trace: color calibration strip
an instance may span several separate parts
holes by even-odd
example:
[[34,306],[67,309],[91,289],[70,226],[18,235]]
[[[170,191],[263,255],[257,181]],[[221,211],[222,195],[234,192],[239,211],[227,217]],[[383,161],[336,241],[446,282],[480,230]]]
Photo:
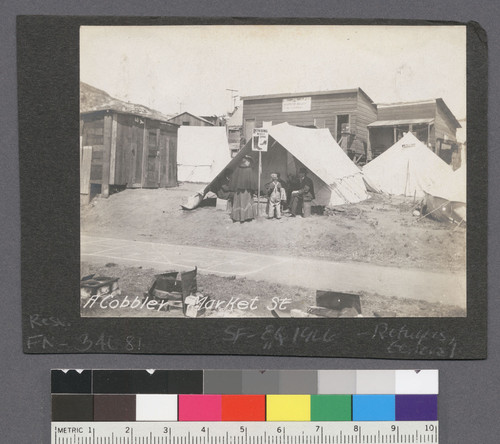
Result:
[[52,370],[52,422],[110,421],[114,422],[153,421],[179,422],[282,421],[437,421],[438,370],[318,370],[274,370],[268,371],[240,370]]
[[369,422],[214,422],[209,423],[199,422],[106,422],[52,423],[51,444],[390,444],[437,444],[439,440],[438,422],[383,422],[371,421]]

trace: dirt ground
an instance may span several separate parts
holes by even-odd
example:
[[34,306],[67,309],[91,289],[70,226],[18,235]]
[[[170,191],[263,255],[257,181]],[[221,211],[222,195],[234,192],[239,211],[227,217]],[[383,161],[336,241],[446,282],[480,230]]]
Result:
[[327,259],[342,262],[366,262],[379,265],[426,269],[436,271],[465,271],[465,255],[466,227],[462,227],[413,216],[413,207],[419,203],[412,198],[390,197],[374,194],[365,202],[337,207],[326,215],[314,215],[308,219],[283,217],[280,221],[261,219],[247,223],[233,223],[228,214],[213,207],[201,207],[191,211],[183,211],[179,205],[204,185],[198,184],[181,184],[179,188],[163,189],[130,189],[111,195],[108,199],[96,198],[90,204],[81,208],[81,232],[99,236],[163,242],[169,243],[243,250],[274,254]]
[[[279,317],[290,317],[291,309],[307,310],[308,306],[315,305],[315,290],[294,286],[288,286],[239,278],[197,274],[198,291],[204,296],[227,302],[216,309],[209,309],[204,313],[203,317],[272,317],[270,308],[274,308]],[[104,265],[97,265],[82,263],[81,268],[82,277],[93,274],[118,278],[118,283],[122,293],[114,298],[121,304],[116,308],[111,308],[110,300],[104,302],[104,306],[99,306],[102,298],[94,303],[82,300],[81,307],[81,316],[89,317],[183,317],[181,310],[176,309],[167,311],[156,306],[149,309],[138,304],[144,300],[144,294],[151,286],[157,273],[153,270],[134,267],[126,267],[111,263]],[[363,317],[458,317],[466,315],[459,307],[403,298],[387,297],[372,293],[362,293],[360,297]],[[133,300],[137,300],[135,308],[131,308]],[[255,303],[251,304],[252,299]]]

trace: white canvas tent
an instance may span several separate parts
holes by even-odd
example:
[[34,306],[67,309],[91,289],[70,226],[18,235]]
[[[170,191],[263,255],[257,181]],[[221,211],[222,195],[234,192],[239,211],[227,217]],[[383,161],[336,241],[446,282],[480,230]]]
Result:
[[451,167],[440,158],[410,132],[383,153],[363,167],[363,174],[368,186],[375,191],[395,195],[399,195],[423,197],[425,191],[441,180],[449,171]]
[[211,182],[230,160],[230,152],[225,127],[181,126],[178,131],[177,165],[178,171],[178,180],[181,182],[192,182],[207,183]]
[[[293,126],[285,123],[269,127],[269,133],[268,152],[262,152],[262,173],[261,180],[262,186],[269,181],[271,172],[278,172],[285,181],[288,175],[297,175],[299,168],[304,167],[308,170],[308,175],[313,181],[315,193],[314,205],[331,206],[358,202],[369,198],[360,169],[353,163],[336,142],[328,129],[312,129]],[[223,169],[235,170],[241,162],[242,156],[251,155],[254,161],[255,174],[257,174],[258,152],[252,150],[251,141]],[[216,179],[204,191],[216,188]]]

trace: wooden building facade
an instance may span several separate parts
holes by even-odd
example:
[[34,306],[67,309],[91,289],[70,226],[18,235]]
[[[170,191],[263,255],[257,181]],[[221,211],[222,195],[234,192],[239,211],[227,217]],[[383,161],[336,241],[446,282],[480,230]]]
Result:
[[152,188],[177,186],[177,135],[178,125],[142,116],[107,109],[97,111],[81,112],[80,117],[80,157],[81,161],[80,174],[80,191],[83,202],[90,199],[91,195],[100,194],[104,197],[109,197],[110,188]]
[[342,130],[347,128],[352,136],[362,143],[366,152],[370,152],[368,124],[377,120],[377,108],[368,95],[360,88],[354,89],[286,94],[267,95],[242,97],[243,105],[243,136],[246,141],[250,140],[253,129],[261,127],[268,122],[273,125],[285,122],[298,126],[322,128],[328,128],[335,140],[339,142],[342,137]]
[[438,98],[424,101],[387,104],[377,104],[378,112],[378,120],[368,125],[370,136],[370,143],[374,156],[378,155],[394,144],[398,140],[408,131],[413,132],[417,138],[426,144],[447,163],[451,163],[451,153],[456,147],[456,131],[461,125],[442,99]]

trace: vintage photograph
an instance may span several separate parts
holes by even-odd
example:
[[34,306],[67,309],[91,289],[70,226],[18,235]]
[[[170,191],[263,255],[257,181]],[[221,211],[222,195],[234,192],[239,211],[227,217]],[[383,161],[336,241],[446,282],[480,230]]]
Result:
[[205,26],[80,26],[80,316],[85,317],[246,318],[342,318],[467,317],[466,256],[467,139],[466,134],[466,26],[334,25],[209,25]]

